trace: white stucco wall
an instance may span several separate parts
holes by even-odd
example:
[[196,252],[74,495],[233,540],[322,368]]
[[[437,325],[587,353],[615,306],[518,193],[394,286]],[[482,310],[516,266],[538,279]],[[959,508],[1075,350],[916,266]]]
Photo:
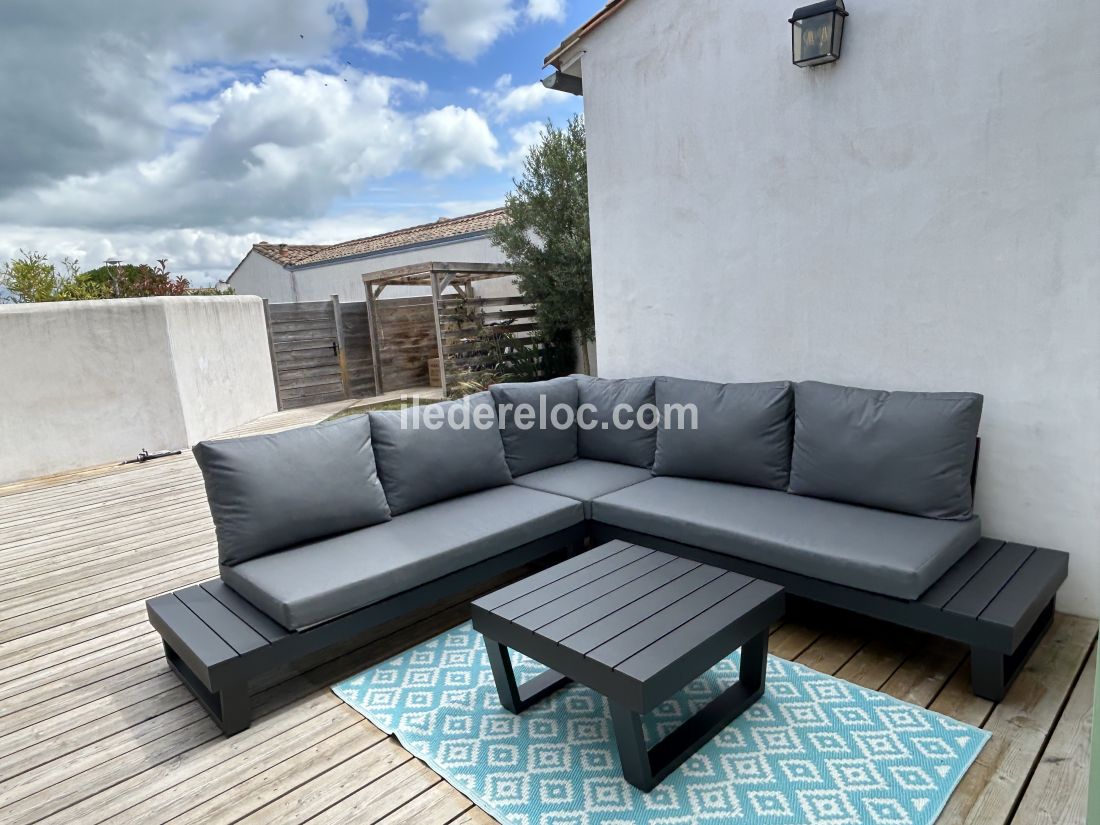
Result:
[[[433,261],[446,261],[488,263],[504,263],[504,256],[485,236],[427,245],[328,264],[288,270],[252,250],[228,281],[237,294],[249,294],[267,298],[273,303],[329,300],[332,295],[338,295],[341,301],[356,302],[366,300],[361,278],[364,274],[394,267]],[[517,294],[510,279],[495,279],[475,284],[475,292],[486,297],[497,297]],[[427,288],[392,286],[386,288],[382,297],[387,299],[431,294]]]
[[187,448],[195,442],[277,409],[261,301],[254,297],[173,297],[0,306],[0,350],[3,354],[3,386],[0,397],[0,483],[133,458],[143,448],[151,451]]
[[1041,10],[1023,0],[914,5],[852,1],[841,61],[809,71],[790,65],[789,9],[767,0],[701,0],[691,3],[632,0],[583,43],[598,356],[604,376],[664,373],[723,380],[813,379],[892,389],[979,391],[985,395],[977,503],[987,534],[1071,551],[1071,577],[1060,593],[1060,609],[1093,616],[1100,614],[1100,56],[1093,37],[1095,7],[1086,0],[1072,0]]
[[216,298],[185,298],[179,301],[164,300],[163,307],[183,418],[190,444],[276,410],[277,404],[265,321],[261,301],[251,297],[234,299]]
[[253,295],[268,299],[273,303],[293,302],[299,300],[295,295],[293,279],[290,272],[279,264],[253,250],[249,250],[245,257],[228,279],[229,284],[237,295]]

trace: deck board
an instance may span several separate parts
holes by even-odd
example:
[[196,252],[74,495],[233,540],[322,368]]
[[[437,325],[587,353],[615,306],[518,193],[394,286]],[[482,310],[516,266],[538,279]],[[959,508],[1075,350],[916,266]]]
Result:
[[1013,825],[1062,825],[1066,823],[1082,823],[1086,820],[1091,741],[1093,724],[1093,694],[1095,682],[1097,651],[1094,647],[1053,735],[1044,752],[1013,820]]
[[[185,823],[348,822],[485,825],[494,821],[427,767],[330,693],[328,685],[466,619],[468,596],[389,625],[351,644],[343,656],[297,673],[274,674],[258,686],[256,719],[251,729],[226,741],[166,666],[159,638],[146,622],[144,599],[216,576],[216,547],[198,469],[187,453],[145,464],[95,468],[0,487],[0,822],[176,821]],[[998,825],[1083,821],[1097,622],[1059,614],[1031,662],[999,706],[970,694],[967,650],[957,644],[825,610],[793,610],[771,633],[771,653],[987,728],[994,737],[952,799],[942,821]],[[236,430],[257,433],[318,421],[343,407],[341,403],[280,413]]]

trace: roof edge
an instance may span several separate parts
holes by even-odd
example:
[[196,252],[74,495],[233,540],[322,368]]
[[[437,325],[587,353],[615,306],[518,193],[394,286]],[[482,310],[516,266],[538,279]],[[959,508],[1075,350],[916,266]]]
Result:
[[492,229],[481,229],[441,238],[419,241],[372,251],[330,258],[319,261],[284,265],[290,271],[301,271],[349,261],[373,258],[416,249],[427,248],[484,237],[490,233]]
[[446,224],[481,217],[492,213],[504,211],[505,206],[498,206],[476,212],[447,218],[443,218],[397,229],[327,245],[328,248],[353,244],[387,237]]
[[543,69],[552,64],[557,70],[562,70],[562,59],[570,51],[575,48],[580,41],[601,25],[624,5],[629,1],[627,0],[609,0],[605,6],[591,18],[562,40],[558,47],[551,51],[544,59]]

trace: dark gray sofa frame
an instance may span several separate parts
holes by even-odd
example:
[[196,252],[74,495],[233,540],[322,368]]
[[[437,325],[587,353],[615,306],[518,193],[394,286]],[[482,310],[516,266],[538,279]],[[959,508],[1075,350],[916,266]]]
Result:
[[468,590],[496,576],[565,548],[581,548],[586,534],[583,523],[552,534],[306,630],[294,631],[284,628],[223,583],[218,578],[146,601],[150,624],[162,635],[167,662],[227,736],[246,730],[252,722],[249,681],[309,655],[337,647],[385,623]]
[[167,661],[227,736],[245,730],[251,722],[249,681],[312,654],[332,649],[384,623],[468,590],[491,578],[565,548],[579,548],[587,538],[597,543],[619,538],[780,584],[794,595],[963,643],[971,648],[972,689],[976,695],[999,702],[1052,621],[1056,591],[1068,575],[1068,553],[984,538],[916,601],[906,601],[811,578],[742,559],[589,520],[304,631],[288,631],[216,579],[147,601],[149,620],[163,638]]
[[592,521],[589,532],[597,542],[618,538],[783,585],[790,594],[963,643],[971,648],[972,692],[981,697],[999,702],[1053,619],[1055,594],[1068,575],[1068,553],[984,538],[917,600],[908,601],[852,588],[614,526]]

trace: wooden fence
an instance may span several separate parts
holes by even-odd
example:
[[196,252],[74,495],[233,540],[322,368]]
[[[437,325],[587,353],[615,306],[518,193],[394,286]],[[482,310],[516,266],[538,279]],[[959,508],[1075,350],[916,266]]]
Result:
[[537,331],[534,308],[519,297],[487,298],[462,298],[448,296],[441,301],[440,321],[444,355],[447,360],[448,371],[491,369],[497,365],[492,362],[497,353],[490,352],[495,348],[487,344],[486,331],[507,335],[510,341],[520,346],[528,344]]
[[[265,303],[269,339],[280,410],[379,394],[375,382],[368,308],[365,302],[341,302],[336,295],[328,301],[285,303]],[[406,298],[377,301],[381,382],[386,391],[428,386],[428,360],[437,354],[431,298]]]
[[[431,297],[388,299],[375,301],[376,327],[372,338],[367,302],[342,302],[335,295],[328,301],[264,304],[280,410],[429,385],[428,361],[439,357]],[[519,297],[493,298],[448,296],[440,300],[443,352],[450,369],[486,369],[485,346],[479,331],[485,328],[503,330],[521,342],[535,333],[534,310]],[[376,387],[372,340],[378,341],[378,367],[382,388]]]
[[429,385],[428,360],[437,357],[437,350],[431,297],[376,300],[377,328],[376,332],[379,349],[379,367],[384,391],[388,392],[405,388]]

